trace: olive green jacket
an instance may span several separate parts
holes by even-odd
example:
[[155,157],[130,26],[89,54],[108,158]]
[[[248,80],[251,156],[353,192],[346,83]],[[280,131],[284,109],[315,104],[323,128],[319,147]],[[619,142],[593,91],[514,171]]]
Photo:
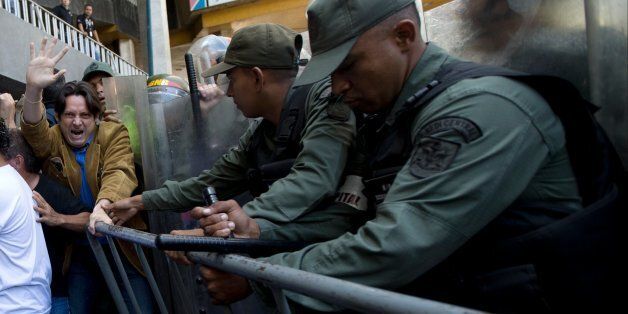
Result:
[[[290,267],[381,288],[394,290],[407,285],[450,255],[515,201],[530,201],[541,200],[577,210],[581,207],[576,184],[565,148],[565,140],[562,125],[541,96],[527,86],[502,77],[485,77],[476,79],[463,80],[447,89],[416,115],[411,126],[413,150],[412,156],[398,173],[384,200],[376,209],[376,217],[365,224],[354,234],[347,233],[334,240],[312,245],[298,252],[275,255],[265,259],[271,263]],[[407,98],[431,81],[440,68],[454,59],[437,46],[430,44],[404,85],[388,117],[393,117]],[[432,123],[445,118],[463,119],[469,128],[476,128],[478,137],[468,141],[454,128]],[[442,163],[436,164],[421,156],[433,157],[425,143],[434,141],[452,148]],[[307,307],[325,311],[338,309],[321,301],[286,291],[290,299]]]
[[[329,104],[330,84],[328,79],[318,83],[310,90],[306,102],[306,121],[301,138],[302,150],[298,155],[289,174],[273,183],[267,192],[244,205],[243,209],[259,224],[261,231],[260,239],[269,239],[318,241],[334,238],[346,231],[353,222],[352,218],[356,211],[348,206],[341,206],[334,209],[325,210],[320,204],[334,196],[340,182],[349,149],[355,137],[355,118],[348,108],[340,104]],[[249,143],[251,137],[259,123],[254,123],[240,139],[239,145],[233,148],[217,161],[211,169],[203,171],[199,176],[180,182],[166,181],[161,189],[143,192],[142,197],[145,208],[149,210],[169,210],[184,211],[203,204],[202,189],[208,185],[214,185],[220,199],[225,200],[236,196],[248,190],[246,177],[249,163],[245,150]],[[264,130],[264,137],[269,147],[274,147],[274,130]],[[344,118],[338,116],[339,112],[347,116]],[[286,223],[298,223],[285,226]]]

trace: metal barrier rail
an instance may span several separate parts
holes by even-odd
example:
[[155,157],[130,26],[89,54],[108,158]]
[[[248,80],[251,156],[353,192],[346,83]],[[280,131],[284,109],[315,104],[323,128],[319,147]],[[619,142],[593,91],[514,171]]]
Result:
[[102,61],[110,65],[114,71],[122,75],[147,75],[147,73],[124,59],[98,42],[85,35],[78,29],[62,20],[55,15],[38,4],[30,0],[1,0],[0,3],[3,9],[46,33],[51,36],[56,37],[69,46],[96,60]]
[[[276,265],[239,255],[201,252],[188,252],[187,256],[191,261],[227,272],[239,275],[263,284],[270,288],[280,313],[290,313],[290,309],[283,290],[288,290],[315,298],[326,302],[362,312],[399,313],[481,313],[474,310],[366,286],[334,278]],[[126,290],[132,291],[112,238],[118,238],[134,243],[150,285],[158,304],[161,313],[168,313],[140,245],[159,250],[159,237],[164,235],[157,235],[123,227],[110,225],[99,222],[96,226],[96,231],[105,235]],[[120,313],[129,313],[127,309],[101,246],[94,236],[88,233],[88,238],[103,274]],[[129,292],[131,301],[136,313],[141,313],[134,296]],[[223,241],[227,245],[236,239],[227,240]],[[183,243],[189,239],[180,239]]]

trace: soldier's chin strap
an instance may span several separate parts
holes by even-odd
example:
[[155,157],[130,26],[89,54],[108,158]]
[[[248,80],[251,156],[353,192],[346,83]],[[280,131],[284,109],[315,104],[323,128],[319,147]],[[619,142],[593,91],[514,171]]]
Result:
[[308,59],[302,59],[300,58],[301,52],[303,45],[303,40],[302,35],[298,34],[297,34],[295,38],[295,42],[294,44],[296,53],[295,58],[295,66],[304,66],[308,63]]
[[[288,147],[291,142],[299,142],[296,140],[300,137],[300,133],[305,124],[305,116],[304,109],[308,94],[313,84],[309,84],[303,86],[291,87],[285,100],[275,138],[276,142],[275,156],[281,156]],[[303,46],[303,39],[301,35],[297,34],[294,40],[295,54],[296,52],[294,63],[295,69],[299,64],[299,58],[301,50]]]
[[303,39],[301,35],[299,34],[298,33],[295,37],[294,43],[295,51],[295,66],[298,66],[300,62],[300,56],[303,45]]

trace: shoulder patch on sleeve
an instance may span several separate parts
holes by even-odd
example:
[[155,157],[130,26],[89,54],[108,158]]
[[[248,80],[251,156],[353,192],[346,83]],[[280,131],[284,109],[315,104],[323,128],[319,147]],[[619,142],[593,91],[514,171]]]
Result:
[[336,101],[331,97],[327,106],[327,115],[331,118],[335,120],[341,121],[343,122],[349,119],[351,113],[351,109],[347,105],[340,101]]
[[481,129],[472,121],[466,118],[456,117],[444,117],[428,122],[426,126],[421,129],[419,133],[419,137],[424,137],[448,130],[454,130],[463,138],[466,143],[468,143],[482,136]]
[[410,167],[410,170],[413,175],[419,178],[424,178],[447,169],[457,154],[460,144],[436,138],[428,137],[424,137],[419,140],[419,144],[416,149],[412,157],[412,163]]
[[429,122],[419,132],[418,144],[412,156],[410,170],[413,175],[419,178],[424,178],[445,170],[450,166],[458,152],[462,142],[456,142],[438,138],[436,134],[449,131],[453,131],[463,139],[464,143],[469,143],[481,137],[482,133],[479,127],[472,121],[466,118],[456,117],[442,117]]

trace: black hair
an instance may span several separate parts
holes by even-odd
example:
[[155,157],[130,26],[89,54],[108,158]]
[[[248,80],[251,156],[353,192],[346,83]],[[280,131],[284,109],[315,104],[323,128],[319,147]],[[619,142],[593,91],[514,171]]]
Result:
[[35,155],[32,147],[28,144],[21,131],[17,129],[10,129],[9,132],[10,140],[10,144],[5,156],[8,160],[17,157],[15,156],[20,155],[24,158],[25,170],[29,173],[38,173],[41,169],[41,164]]
[[8,127],[6,126],[5,121],[4,119],[0,117],[0,153],[3,157],[7,158],[7,151],[9,147],[11,142],[10,140]]
[[[42,100],[46,107],[47,108],[54,108],[60,91],[65,84],[65,76],[60,76],[55,82],[43,89]],[[58,69],[54,69],[54,75],[60,71]]]
[[92,7],[93,10],[93,5],[91,3],[87,3],[84,5],[84,9],[88,7]]
[[82,96],[85,100],[88,110],[95,118],[99,116],[101,109],[101,105],[97,94],[92,85],[86,82],[82,81],[77,82],[73,81],[65,84],[59,93],[55,107],[55,111],[59,117],[64,113],[66,104],[66,98],[73,95]]

